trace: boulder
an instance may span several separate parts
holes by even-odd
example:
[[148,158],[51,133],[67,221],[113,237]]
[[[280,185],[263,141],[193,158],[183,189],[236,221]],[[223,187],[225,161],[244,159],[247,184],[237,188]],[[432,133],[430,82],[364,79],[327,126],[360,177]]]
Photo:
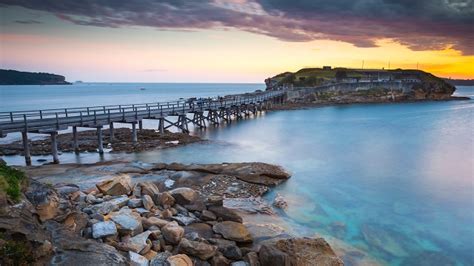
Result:
[[153,183],[151,182],[144,182],[140,184],[141,186],[141,195],[147,195],[153,198],[155,195],[159,194],[159,190],[157,186]]
[[251,266],[260,266],[259,258],[257,253],[252,251],[252,252],[247,253],[244,258],[245,261]]
[[178,248],[178,252],[197,257],[202,260],[207,260],[216,254],[217,247],[202,242],[187,240],[186,238],[182,238],[179,244]]
[[117,229],[115,223],[110,221],[106,221],[104,222],[100,222],[93,224],[92,229],[92,234],[93,238],[99,238],[116,235],[117,233]]
[[165,240],[172,244],[176,244],[175,245],[179,243],[184,234],[184,229],[180,226],[179,226],[177,222],[174,221],[167,224],[161,228],[162,234]]
[[213,257],[212,257],[210,261],[212,266],[226,266],[230,265],[231,261],[229,260],[221,254],[219,252],[218,254]]
[[149,264],[148,259],[134,252],[130,251],[129,250],[129,255],[130,265],[133,266],[148,266]]
[[170,191],[171,195],[175,198],[176,203],[180,204],[181,205],[187,205],[192,203],[199,197],[198,193],[194,190],[190,188],[184,187],[180,187],[182,188],[177,188]]
[[158,253],[156,251],[152,250],[148,251],[146,254],[142,255],[148,260],[150,260],[154,258]]
[[113,179],[106,180],[96,185],[100,192],[106,195],[118,196],[119,195],[126,195],[130,194],[131,190],[132,190],[131,179],[129,175],[125,174],[115,176]]
[[152,226],[156,226],[160,228],[161,228],[167,224],[170,223],[169,221],[165,220],[153,216],[151,217],[142,219],[142,224],[145,229],[147,229],[151,227]]
[[242,259],[242,252],[239,247],[236,246],[236,242],[228,240],[215,238],[211,238],[207,240],[212,244],[217,246],[219,251],[220,252],[227,258],[231,260],[238,260]]
[[275,245],[279,250],[285,252],[288,256],[290,260],[291,265],[319,265],[336,266],[340,266],[344,265],[342,260],[339,258],[337,256],[328,243],[322,238],[290,238],[286,239],[278,240]]
[[130,199],[128,202],[127,206],[131,208],[138,208],[143,206],[143,204],[142,199]]
[[201,214],[200,219],[204,221],[213,221],[217,219],[216,215],[212,212],[207,210],[203,210]]
[[191,224],[195,222],[196,222],[197,219],[192,217],[179,214],[180,215],[174,216],[172,216],[171,219],[177,222],[181,225],[186,226]]
[[222,235],[225,239],[232,240],[237,242],[246,243],[252,242],[252,238],[249,232],[245,226],[243,224],[231,221],[226,221],[215,224],[213,227],[214,232]]
[[127,242],[126,240],[126,244],[129,250],[135,252],[135,253],[139,253],[142,252],[143,249],[147,247],[148,243],[147,242],[148,238],[151,233],[150,231],[146,231],[144,232],[139,234],[133,237],[131,237]]
[[234,261],[236,262],[232,262],[230,266],[250,266],[249,263],[248,263],[244,261]]
[[157,254],[154,258],[150,260],[150,266],[169,266],[168,260],[167,262],[168,257],[172,256],[172,254],[170,252],[166,251],[165,252],[161,252]]
[[109,213],[117,210],[121,208],[127,204],[129,200],[129,198],[125,196],[121,196],[123,197],[118,197],[105,202],[99,204],[93,205],[90,208],[91,213],[97,213],[103,215],[105,215]]
[[59,209],[60,203],[60,198],[58,194],[54,189],[39,182],[32,181],[25,194],[28,199],[35,208],[40,220],[43,222],[47,220],[52,219],[59,215],[61,210]]
[[79,233],[87,226],[88,218],[87,214],[86,214],[82,212],[74,212],[70,214],[69,214],[63,222],[63,225],[69,229],[70,230]]
[[155,207],[155,205],[151,197],[152,196],[147,195],[143,195],[142,198],[143,205],[145,209],[150,210],[154,207]]
[[277,195],[274,200],[273,202],[273,206],[277,207],[275,208],[286,209],[288,207],[288,203],[286,201],[281,195],[277,194]]
[[209,206],[223,206],[223,197],[219,196],[209,196],[207,199],[206,204]]
[[231,221],[235,222],[242,223],[243,221],[242,217],[235,212],[234,210],[221,206],[210,206],[208,211],[212,211],[218,218],[220,218],[225,221]]
[[154,197],[155,201],[156,204],[161,206],[166,209],[172,207],[175,203],[175,199],[168,191],[161,193],[158,194]]
[[185,233],[186,235],[192,233],[197,233],[199,237],[204,238],[206,239],[211,238],[215,235],[211,226],[205,223],[194,223],[184,227]]
[[[282,266],[290,266],[290,258],[288,255],[272,245],[268,244],[265,244],[261,246],[259,253],[259,260],[261,265],[264,266],[273,266],[277,265]],[[316,265],[311,263],[307,265]],[[300,264],[293,264],[296,265],[302,265]]]
[[120,235],[129,235],[134,236],[138,234],[143,232],[143,229],[140,217],[135,217],[134,215],[128,214],[118,214],[120,215],[115,215],[111,217],[111,220],[116,223],[117,229]]
[[192,261],[187,255],[183,254],[176,254],[178,255],[171,256],[167,258],[167,262],[168,262],[170,266],[193,266],[193,262]]

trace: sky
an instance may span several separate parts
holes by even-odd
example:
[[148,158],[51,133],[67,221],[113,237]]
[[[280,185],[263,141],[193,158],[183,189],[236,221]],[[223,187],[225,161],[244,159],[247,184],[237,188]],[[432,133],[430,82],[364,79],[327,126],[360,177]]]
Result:
[[66,76],[67,81],[114,82],[258,82],[285,71],[294,71],[307,67],[337,66],[355,68],[396,68],[421,69],[442,77],[461,78],[474,78],[474,0],[291,0],[162,0],[129,0],[125,1],[107,0],[0,0],[0,60],[2,69],[57,73]]

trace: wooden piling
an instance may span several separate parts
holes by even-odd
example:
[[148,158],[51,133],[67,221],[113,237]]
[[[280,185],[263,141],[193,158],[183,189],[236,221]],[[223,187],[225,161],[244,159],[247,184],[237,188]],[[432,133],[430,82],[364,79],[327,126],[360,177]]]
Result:
[[137,143],[138,142],[137,131],[136,126],[136,122],[133,122],[132,125],[132,141],[133,143]]
[[160,117],[159,120],[159,125],[158,130],[159,128],[159,133],[162,134],[164,133],[165,121],[163,117]]
[[77,127],[75,126],[73,126],[73,147],[76,154],[80,153],[79,152],[78,138]]
[[59,162],[58,151],[57,140],[57,136],[58,132],[56,131],[54,131],[50,133],[51,137],[51,147],[53,159],[53,163],[56,164],[60,163]]
[[103,154],[104,153],[103,146],[103,135],[102,126],[98,127],[97,128],[98,145],[98,150],[99,154]]
[[143,129],[143,121],[141,120],[140,119],[138,123],[139,125],[139,130],[142,131]]
[[109,143],[113,142],[114,140],[114,126],[112,121],[109,125]]
[[24,150],[25,162],[27,166],[30,166],[31,164],[31,156],[29,143],[27,133],[28,132],[24,131],[22,133],[22,137]]

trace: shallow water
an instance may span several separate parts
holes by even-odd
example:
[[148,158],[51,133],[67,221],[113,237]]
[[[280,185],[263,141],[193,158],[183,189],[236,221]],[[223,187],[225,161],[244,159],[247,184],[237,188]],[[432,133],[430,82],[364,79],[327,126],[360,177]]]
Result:
[[[383,264],[398,265],[443,265],[473,265],[474,241],[474,101],[458,101],[393,104],[347,105],[303,110],[271,112],[260,117],[201,132],[211,142],[194,144],[180,148],[131,154],[106,154],[104,159],[122,158],[147,162],[176,162],[192,163],[260,161],[282,165],[293,173],[293,177],[266,196],[270,201],[278,192],[288,199],[289,207],[280,220],[284,226],[306,234],[314,233],[332,237],[353,246],[375,258]],[[98,154],[83,154],[78,157],[64,153],[61,157],[62,162],[93,162],[99,159]],[[465,87],[458,90],[459,95],[472,95],[474,88]],[[7,157],[8,163],[22,163],[22,157]],[[344,258],[348,266],[357,253]]]

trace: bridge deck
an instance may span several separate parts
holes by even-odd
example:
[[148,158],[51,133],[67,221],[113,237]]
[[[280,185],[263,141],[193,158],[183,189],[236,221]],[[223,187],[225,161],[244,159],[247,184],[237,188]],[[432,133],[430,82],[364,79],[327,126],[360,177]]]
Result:
[[71,126],[74,127],[98,127],[116,122],[130,122],[134,123],[143,119],[154,119],[183,114],[213,110],[229,109],[238,106],[252,104],[257,104],[281,96],[285,93],[281,91],[271,91],[267,92],[257,93],[248,96],[244,95],[223,98],[222,100],[201,100],[148,103],[144,104],[124,105],[97,106],[78,108],[51,109],[27,111],[5,112],[0,112],[0,136],[6,136],[7,133],[18,132],[48,133],[54,131],[66,129]]

